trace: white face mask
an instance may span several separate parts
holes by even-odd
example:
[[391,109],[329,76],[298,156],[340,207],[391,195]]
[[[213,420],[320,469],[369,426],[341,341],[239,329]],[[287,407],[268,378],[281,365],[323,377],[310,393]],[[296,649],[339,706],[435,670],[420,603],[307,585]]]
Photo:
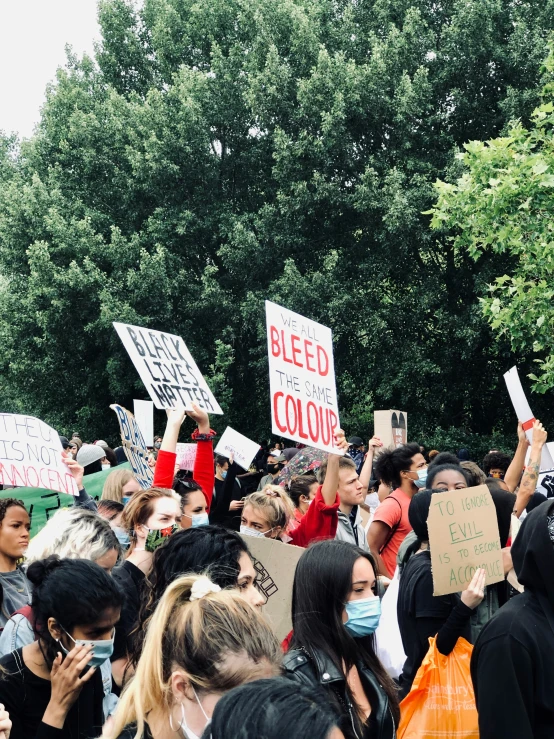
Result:
[[265,538],[265,535],[271,532],[273,528],[270,529],[265,532],[262,532],[251,528],[241,524],[240,529],[240,533],[243,535],[255,537],[260,538]]
[[[187,724],[186,719],[185,713],[184,704],[181,704],[182,714],[181,722],[180,723],[180,727],[185,737],[189,739],[200,739],[200,737],[190,730]],[[211,719],[206,713],[203,707],[193,686],[191,685],[196,700],[206,720],[206,724],[202,732],[203,733],[204,729],[211,723]]]

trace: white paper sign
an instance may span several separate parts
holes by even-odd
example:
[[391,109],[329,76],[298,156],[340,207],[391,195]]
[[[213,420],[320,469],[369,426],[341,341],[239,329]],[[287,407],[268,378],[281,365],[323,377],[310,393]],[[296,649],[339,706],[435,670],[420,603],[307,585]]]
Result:
[[116,412],[119,421],[122,445],[127,459],[136,478],[143,489],[147,489],[151,487],[153,483],[153,472],[148,463],[148,453],[145,442],[140,429],[132,413],[131,413],[121,406],[114,404],[109,407]]
[[115,322],[114,326],[156,407],[160,409],[168,409],[182,406],[188,410],[192,409],[191,403],[195,402],[208,413],[219,414],[223,413],[192,357],[182,338],[171,334]]
[[153,447],[154,425],[154,405],[152,401],[138,400],[133,400],[134,408],[134,413],[135,419],[140,429],[147,447]]
[[0,485],[22,487],[41,488],[77,496],[79,491],[73,476],[63,461],[62,454],[63,448],[57,431],[35,417],[8,413],[0,413]]
[[260,448],[258,444],[228,426],[215,449],[215,453],[228,458],[233,454],[234,461],[245,470],[248,470],[253,460]]
[[337,453],[333,436],[340,426],[336,390],[333,354],[332,331],[326,327],[272,302],[266,301],[266,314],[272,419],[272,429],[274,434],[320,449]]
[[193,471],[195,463],[197,451],[197,445],[189,443],[177,443],[176,447],[177,463],[181,469]]
[[[511,400],[518,419],[522,423],[525,430],[528,441],[532,443],[532,426],[535,419],[528,402],[519,377],[518,371],[516,365],[507,372],[504,377]],[[554,467],[554,460],[549,449],[548,445],[545,444],[542,451],[540,467],[542,471],[552,470]],[[530,449],[527,455],[526,464],[529,457]]]

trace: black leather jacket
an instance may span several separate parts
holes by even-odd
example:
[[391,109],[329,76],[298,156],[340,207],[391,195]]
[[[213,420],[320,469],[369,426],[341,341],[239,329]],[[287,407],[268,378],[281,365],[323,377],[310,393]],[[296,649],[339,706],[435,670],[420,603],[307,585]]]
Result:
[[286,677],[311,686],[320,685],[327,691],[331,691],[343,713],[350,721],[352,732],[352,736],[361,739],[396,739],[396,730],[387,695],[374,674],[369,668],[361,664],[357,665],[362,683],[371,707],[371,714],[367,729],[361,738],[356,732],[353,716],[353,708],[348,697],[345,678],[326,654],[317,650],[315,654],[315,663],[308,657],[307,653],[300,649],[293,649],[286,653],[283,662]]

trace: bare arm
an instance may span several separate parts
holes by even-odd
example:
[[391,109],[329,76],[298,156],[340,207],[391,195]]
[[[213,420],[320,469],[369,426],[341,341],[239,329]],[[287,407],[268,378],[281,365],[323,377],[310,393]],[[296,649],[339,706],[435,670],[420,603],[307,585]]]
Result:
[[368,451],[359,478],[360,482],[367,491],[372,474],[372,471],[375,448],[383,446],[382,442],[378,437],[374,436],[368,443]]
[[381,521],[373,521],[370,526],[367,535],[367,539],[370,550],[375,560],[379,574],[391,577],[393,573],[389,572],[381,557],[379,552],[386,543],[390,535],[391,529],[388,525]]
[[542,451],[544,445],[547,439],[547,433],[540,421],[536,420],[533,426],[533,434],[529,462],[523,474],[517,495],[514,508],[514,513],[518,518],[526,507],[537,487]]
[[520,482],[525,464],[525,459],[529,445],[526,435],[520,421],[518,424],[518,445],[509,467],[505,475],[504,481],[512,493],[514,492]]
[[[340,455],[329,453],[328,457],[328,461],[325,479],[322,486],[322,496],[326,505],[331,506],[335,503],[336,499],[339,482],[339,463]],[[341,429],[335,434],[335,445],[345,453],[348,448],[348,443],[345,439],[344,431]]]

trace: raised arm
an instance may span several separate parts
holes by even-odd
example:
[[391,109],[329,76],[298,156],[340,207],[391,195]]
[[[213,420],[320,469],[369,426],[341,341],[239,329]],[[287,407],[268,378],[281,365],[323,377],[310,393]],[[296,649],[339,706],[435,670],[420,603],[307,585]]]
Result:
[[521,480],[514,507],[514,514],[519,517],[528,504],[530,499],[535,491],[537,486],[542,452],[543,447],[547,439],[547,433],[542,424],[539,420],[535,420],[533,427],[533,431],[530,456],[528,465],[526,467]]
[[359,478],[360,482],[367,491],[372,474],[373,462],[375,451],[376,448],[384,446],[379,437],[374,436],[368,443],[368,451]]
[[[329,506],[334,504],[336,499],[339,482],[339,460],[342,455],[330,452],[328,456],[328,461],[325,479],[322,486],[322,494],[325,504]],[[349,445],[345,438],[344,432],[341,428],[335,436],[335,446],[344,453],[348,450]]]
[[518,444],[512,460],[508,469],[505,475],[504,481],[512,493],[515,491],[521,479],[525,464],[525,459],[529,445],[526,435],[521,422],[519,422],[517,431],[518,435]]
[[153,487],[159,487],[171,490],[175,474],[176,447],[181,426],[185,416],[185,412],[183,408],[177,408],[166,411],[168,418],[157,461],[154,473]]

